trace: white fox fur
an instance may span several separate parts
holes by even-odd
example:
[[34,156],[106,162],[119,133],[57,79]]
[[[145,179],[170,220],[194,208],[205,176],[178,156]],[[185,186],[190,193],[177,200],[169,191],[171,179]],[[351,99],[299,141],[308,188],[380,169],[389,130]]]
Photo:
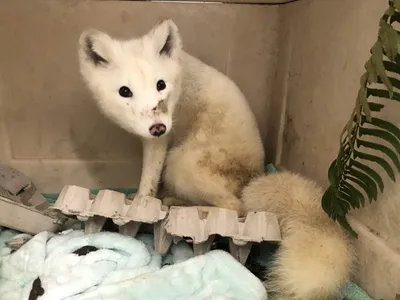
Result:
[[[126,130],[140,137],[143,143],[143,155],[142,176],[136,197],[157,196],[160,179],[164,186],[163,202],[168,205],[210,205],[232,209],[243,213],[247,210],[272,210],[280,216],[284,237],[275,271],[274,288],[284,296],[288,295],[294,299],[323,299],[335,293],[340,285],[348,278],[351,252],[343,233],[322,212],[318,200],[322,193],[314,184],[299,177],[286,174],[255,178],[263,174],[264,150],[254,116],[239,88],[226,76],[183,51],[178,29],[172,21],[168,20],[159,24],[144,36],[124,41],[114,39],[102,32],[90,29],[82,33],[79,44],[79,60],[83,77],[103,114]],[[252,179],[253,181],[243,192],[245,208],[240,197],[243,189]],[[158,80],[165,81],[165,88],[159,91]],[[153,124],[162,124],[156,131],[152,131]],[[120,89],[125,86],[122,96]]]
[[323,210],[320,202],[324,191],[314,182],[299,175],[286,171],[277,174],[265,175],[253,180],[243,191],[242,200],[247,211],[268,211],[276,214],[280,223],[282,234],[282,242],[276,254],[276,259],[269,278],[266,284],[268,292],[274,292],[278,295],[277,299],[316,300],[333,299],[338,293],[343,285],[349,280],[353,264],[353,247],[344,230],[336,223],[331,220]]
[[[236,85],[226,76],[183,51],[177,26],[169,19],[157,25],[144,36],[124,41],[114,39],[102,32],[94,30],[88,30],[82,33],[79,44],[79,56],[82,75],[103,113],[126,130],[142,138],[144,155],[141,180],[138,191],[138,196],[155,196],[163,167],[162,182],[164,186],[164,203],[168,205],[174,204],[211,205],[242,211],[242,205],[238,197],[242,189],[252,177],[263,172],[264,150],[255,118],[244,96]],[[163,124],[166,128],[166,133],[159,137],[153,137],[148,130],[154,124]],[[120,96],[119,89],[123,86],[129,87],[132,93],[131,97],[125,98]],[[158,80],[165,80],[166,89],[160,91],[156,90]]]

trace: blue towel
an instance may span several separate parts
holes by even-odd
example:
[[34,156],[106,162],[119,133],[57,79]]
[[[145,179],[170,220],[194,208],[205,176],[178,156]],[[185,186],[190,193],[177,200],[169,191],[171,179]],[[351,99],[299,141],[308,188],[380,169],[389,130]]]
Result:
[[27,299],[35,286],[40,286],[36,290],[39,294],[38,300],[95,300],[103,298],[125,300],[153,300],[186,299],[201,300],[206,299],[267,300],[266,290],[260,281],[228,253],[217,250],[194,258],[190,247],[185,242],[172,246],[170,254],[164,258],[164,262],[173,265],[163,267],[163,259],[154,249],[152,235],[140,235],[136,238],[127,237],[116,233],[104,232],[86,235],[80,231],[69,231],[59,234],[44,232],[37,234],[16,252],[0,256],[0,299],[14,300]]

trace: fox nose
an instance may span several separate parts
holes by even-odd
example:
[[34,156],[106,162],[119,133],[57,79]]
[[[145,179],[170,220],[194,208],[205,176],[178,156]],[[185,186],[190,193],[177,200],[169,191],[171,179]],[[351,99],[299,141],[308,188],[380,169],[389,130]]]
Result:
[[165,125],[161,123],[157,123],[157,124],[152,125],[149,129],[150,134],[153,136],[158,137],[162,135],[166,132],[166,127]]

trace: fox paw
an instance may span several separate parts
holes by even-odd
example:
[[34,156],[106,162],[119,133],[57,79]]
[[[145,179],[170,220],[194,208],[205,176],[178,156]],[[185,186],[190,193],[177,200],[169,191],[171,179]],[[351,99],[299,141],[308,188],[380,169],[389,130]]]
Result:
[[163,206],[164,205],[169,207],[172,206],[188,206],[188,203],[182,200],[180,200],[174,197],[166,197],[162,199]]

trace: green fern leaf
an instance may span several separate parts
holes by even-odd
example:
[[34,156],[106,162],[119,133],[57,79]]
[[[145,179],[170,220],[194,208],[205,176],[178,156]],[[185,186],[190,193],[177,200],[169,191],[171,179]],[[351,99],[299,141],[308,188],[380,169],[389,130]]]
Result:
[[[400,89],[400,81],[398,79],[391,77],[387,76],[389,77],[387,77],[392,86],[398,88],[396,89]],[[385,83],[379,76],[376,82],[381,84],[385,84]],[[392,96],[388,97],[390,98],[394,97]],[[394,95],[392,94],[388,93],[390,94],[388,95]]]
[[[371,115],[384,109],[385,101],[393,101],[400,102],[400,82],[398,75],[400,75],[400,32],[390,25],[395,22],[400,23],[400,0],[389,0],[389,7],[379,21],[378,39],[371,48],[371,54],[364,66],[366,71],[360,78],[360,86],[351,117],[344,127],[340,135],[340,146],[338,155],[329,167],[328,174],[330,185],[325,192],[321,200],[323,209],[329,216],[352,234],[357,237],[357,233],[352,229],[346,217],[347,213],[352,209],[364,206],[366,201],[372,202],[377,199],[378,192],[384,192],[384,183],[382,174],[378,173],[375,167],[381,166],[392,180],[395,181],[395,171],[400,171],[400,129],[392,123]],[[379,103],[371,101],[370,97],[379,98]],[[365,153],[364,149],[373,150],[375,154]],[[365,136],[374,137],[371,141],[362,137]],[[372,87],[376,83],[382,86]],[[366,165],[366,161],[373,162]]]
[[384,105],[377,103],[369,102],[369,106],[371,111],[374,112],[380,112],[384,107]]
[[367,80],[368,84],[370,84],[378,82],[378,75],[374,64],[371,58],[365,63],[364,67],[367,71]]
[[369,122],[371,118],[371,112],[370,107],[368,103],[367,96],[367,92],[365,88],[363,87],[362,86],[359,90],[357,98],[357,102],[359,102],[363,109],[366,117]]
[[[341,147],[339,151],[341,160],[339,162],[341,165],[344,161],[342,160],[346,160],[346,158],[350,155],[352,150],[348,142],[345,142],[342,147]],[[338,176],[337,170],[336,172],[336,176]],[[334,162],[336,163],[336,159]],[[328,174],[329,176],[329,172],[328,170]]]
[[400,10],[400,0],[393,0],[392,3],[393,3],[395,8],[398,10]]
[[394,92],[393,91],[392,97],[391,97],[389,92],[384,90],[377,89],[367,88],[367,97],[372,96],[378,97],[381,98],[392,99],[398,101],[400,101],[400,93]]
[[387,60],[383,62],[384,66],[384,67],[386,70],[387,71],[395,73],[400,74],[400,68],[397,64],[392,62],[393,61],[387,61]]
[[386,19],[386,22],[388,18],[393,16],[396,13],[395,8],[393,5],[394,4],[390,5],[388,9],[385,11],[383,19]]
[[[351,202],[353,200],[350,195],[346,194],[347,193],[342,192],[339,198],[341,207],[344,214],[346,214],[353,208],[359,208],[359,202],[354,202],[354,206]],[[358,203],[358,207],[357,205]]]
[[328,170],[328,179],[332,187],[336,188],[338,184],[337,179],[336,181],[337,173],[336,164],[337,160],[334,160],[331,164]]
[[365,135],[374,136],[374,137],[383,139],[393,145],[393,146],[399,154],[400,152],[400,143],[398,139],[392,134],[391,133],[384,130],[367,128],[362,128],[362,126],[359,130],[359,137],[361,137]]
[[392,123],[379,118],[374,117],[369,121],[367,121],[366,117],[363,116],[361,120],[361,125],[363,125],[367,122],[383,129],[390,132],[392,134],[398,139],[400,140],[400,129],[396,126],[392,124]]
[[[350,167],[347,174],[352,176],[348,176],[348,179],[356,183],[362,187],[366,193],[368,197],[370,202],[377,199],[378,189],[377,185],[373,179],[364,173],[360,171]],[[363,183],[362,185],[359,183]],[[354,179],[356,178],[357,180]]]
[[[389,81],[391,82],[392,86],[398,89],[400,89],[400,81],[397,79],[392,77],[388,77]],[[392,95],[391,97],[393,97]]]
[[[346,181],[353,183],[349,185],[355,184],[361,187],[362,190],[370,192],[369,190],[370,188],[362,181],[354,176],[346,175],[345,177]],[[370,203],[371,202],[374,200],[371,198],[369,198],[368,194],[366,199],[362,193],[362,198],[359,199],[359,202],[364,206],[367,199]],[[357,186],[355,186],[353,187],[357,189]]]
[[342,185],[342,189],[348,193],[348,194],[361,203],[361,204],[363,207],[365,203],[365,199],[361,192],[358,191],[355,187],[348,183],[349,182],[344,181]]
[[350,166],[353,166],[361,170],[367,174],[374,179],[377,184],[382,192],[383,192],[384,188],[384,184],[382,179],[380,175],[375,171],[371,168],[353,159],[351,160],[350,161]]
[[355,159],[359,158],[373,162],[375,162],[382,166],[385,170],[391,179],[394,181],[396,180],[394,172],[389,163],[384,159],[380,157],[373,155],[360,152],[355,150],[354,153],[354,155]]
[[398,53],[398,47],[399,37],[395,29],[382,19],[380,22],[379,37],[386,55],[389,59],[394,60],[396,57]]
[[333,203],[335,202],[335,198],[336,198],[334,194],[334,190],[332,186],[330,186],[323,194],[321,202],[323,210],[335,220],[336,220],[336,213],[333,207]]
[[358,236],[358,235],[352,228],[348,222],[347,218],[344,216],[338,216],[337,221],[338,219],[339,224],[349,232],[353,237],[357,238]]
[[322,198],[322,207],[326,213],[330,214],[335,221],[338,216],[344,216],[345,214],[339,201],[335,201],[337,198],[335,194],[334,189],[331,187],[327,189]]
[[396,167],[399,172],[400,172],[400,161],[398,157],[395,153],[394,151],[393,151],[389,148],[383,145],[371,142],[361,140],[357,139],[357,147],[366,147],[372,149],[378,150],[386,154],[391,159],[393,163]]
[[387,14],[390,18],[390,22],[388,23],[393,24],[395,22],[400,22],[400,14],[398,12],[394,11],[395,12],[391,15],[389,15],[390,13],[390,7],[388,10],[388,14]]
[[391,83],[387,75],[386,74],[383,63],[383,53],[382,46],[379,40],[378,40],[372,48],[371,51],[371,58],[374,69],[375,70],[367,70],[367,72],[373,71],[373,72],[377,73],[380,78],[387,88],[391,98],[393,93],[393,88]]
[[[347,175],[345,178],[347,181],[352,182],[360,186],[365,191],[369,189],[369,187],[362,181],[355,177]],[[363,207],[365,204],[366,199],[362,193],[357,190],[354,186],[347,182],[346,182],[350,188],[350,186],[352,187],[356,190],[361,194],[361,198],[359,198],[359,201]],[[368,200],[371,202],[371,199]],[[357,195],[359,196],[358,193]]]
[[398,55],[394,61],[396,64],[400,64],[400,55]]
[[346,215],[346,214],[343,209],[340,201],[334,201],[333,204],[334,202],[333,208],[335,212],[338,216],[342,216]]
[[347,214],[350,209],[353,208],[360,208],[360,201],[359,201],[351,196],[351,195],[346,192],[349,192],[345,189],[341,189],[340,192],[339,200],[341,201],[340,203],[342,207],[342,210]]

